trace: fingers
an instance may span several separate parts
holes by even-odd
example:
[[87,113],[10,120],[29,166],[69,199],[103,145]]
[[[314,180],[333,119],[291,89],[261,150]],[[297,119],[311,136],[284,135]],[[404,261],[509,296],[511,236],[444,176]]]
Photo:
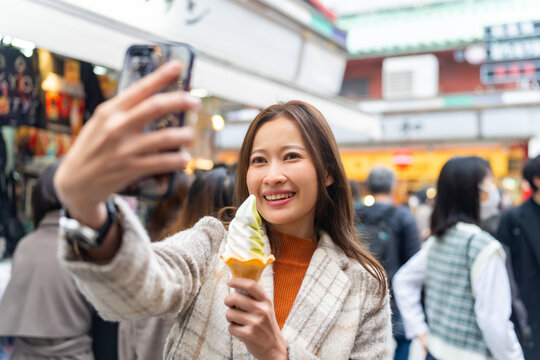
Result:
[[170,151],[152,154],[140,157],[134,160],[133,166],[135,167],[134,173],[138,173],[142,176],[167,173],[183,169],[186,167],[190,159],[189,153],[182,151]]
[[225,305],[232,309],[241,308],[244,312],[248,312],[250,313],[256,311],[256,305],[255,301],[251,298],[241,293],[233,292],[226,297],[224,301]]
[[230,334],[235,337],[244,341],[247,340],[250,335],[251,334],[250,329],[245,326],[236,324],[235,323],[231,323],[228,329]]
[[126,122],[131,127],[140,128],[165,115],[171,113],[178,113],[196,109],[200,104],[200,99],[191,96],[187,93],[179,91],[156,94],[137,104],[127,111],[126,118]]
[[242,310],[234,309],[229,309],[226,313],[226,318],[229,323],[242,326],[252,324],[252,315]]
[[258,301],[262,301],[267,300],[267,296],[262,287],[255,281],[250,279],[240,278],[233,278],[228,281],[228,286],[235,289],[242,290],[246,291],[254,300]]
[[180,63],[175,61],[170,61],[160,67],[155,71],[139,80],[129,87],[115,98],[115,104],[121,108],[119,109],[127,109],[140,102],[158,91],[167,85],[177,80],[180,73],[181,67]]
[[173,150],[178,150],[181,148],[189,147],[194,136],[192,128],[187,127],[170,127],[146,133],[139,134],[130,141],[124,145],[124,149],[125,153],[140,155],[152,154],[160,151]]

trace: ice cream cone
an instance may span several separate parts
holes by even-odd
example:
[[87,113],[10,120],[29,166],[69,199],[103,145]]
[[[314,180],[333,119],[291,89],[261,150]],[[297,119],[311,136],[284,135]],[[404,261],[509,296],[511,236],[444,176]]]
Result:
[[241,205],[237,210],[234,218],[229,225],[227,240],[224,251],[220,256],[223,261],[227,264],[231,272],[232,278],[247,278],[252,279],[258,282],[265,267],[275,261],[274,255],[269,254],[268,247],[265,252],[264,233],[262,227],[262,220],[256,208],[256,199],[254,195],[250,195]]
[[234,257],[225,257],[222,253],[220,256],[223,260],[228,266],[231,272],[232,278],[246,278],[254,280],[258,282],[260,278],[265,267],[274,262],[275,260],[273,254],[266,258],[264,262],[258,259],[242,260],[238,259]]

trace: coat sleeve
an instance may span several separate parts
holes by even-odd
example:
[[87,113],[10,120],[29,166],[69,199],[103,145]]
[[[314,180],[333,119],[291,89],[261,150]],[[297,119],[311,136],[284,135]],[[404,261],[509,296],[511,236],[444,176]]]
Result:
[[80,290],[96,308],[104,319],[109,320],[135,319],[158,315],[176,316],[189,307],[199,290],[210,261],[217,252],[225,234],[223,226],[217,219],[208,217],[202,219],[193,228],[176,234],[158,243],[150,243],[148,236],[137,218],[124,202],[116,200],[123,218],[122,229],[123,233],[121,247],[109,264],[100,265],[78,260],[62,232],[60,234],[58,254],[61,262],[73,276]]
[[364,309],[351,354],[350,359],[367,360],[385,360],[393,358],[393,342],[390,304],[389,300],[390,296],[388,291],[381,304],[380,297],[375,293],[378,285],[373,278],[371,278],[369,288],[370,296],[367,296],[364,305]]

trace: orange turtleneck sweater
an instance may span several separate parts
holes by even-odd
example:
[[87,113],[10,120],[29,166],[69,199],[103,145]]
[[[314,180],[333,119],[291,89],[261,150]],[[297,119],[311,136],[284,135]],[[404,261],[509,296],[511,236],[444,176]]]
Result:
[[274,277],[274,308],[277,321],[281,330],[291,309],[299,290],[314,252],[317,246],[316,239],[308,239],[298,238],[284,234],[276,233],[281,245],[279,256],[273,265]]

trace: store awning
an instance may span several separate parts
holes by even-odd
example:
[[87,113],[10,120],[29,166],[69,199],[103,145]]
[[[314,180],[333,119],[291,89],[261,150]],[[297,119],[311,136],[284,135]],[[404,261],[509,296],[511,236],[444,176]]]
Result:
[[526,21],[537,20],[540,13],[540,2],[536,0],[479,0],[475,1],[454,1],[442,3],[379,11],[341,17],[337,22],[338,26],[348,32],[347,47],[349,54],[360,57],[389,55],[419,52],[446,50],[476,42],[482,41],[484,34],[484,27],[494,25]]
[[[58,2],[42,0],[0,0],[0,33],[32,42],[38,47],[63,55],[120,70],[125,50],[132,44],[155,40],[168,40],[165,36],[153,34],[132,27],[94,14],[82,11],[74,11]],[[263,108],[275,102],[297,99],[309,102],[319,108],[329,121],[340,144],[353,144],[379,138],[380,134],[379,120],[358,110],[355,104],[336,97],[320,95],[287,83],[257,74],[208,55],[200,54],[196,61],[193,77],[193,87],[207,88],[213,95],[244,104]]]

